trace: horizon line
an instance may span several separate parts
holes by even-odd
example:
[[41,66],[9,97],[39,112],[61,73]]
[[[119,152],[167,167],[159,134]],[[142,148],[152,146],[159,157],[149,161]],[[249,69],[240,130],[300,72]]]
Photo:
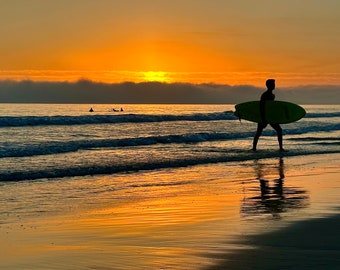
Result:
[[292,72],[244,71],[218,71],[214,72],[196,71],[185,72],[151,71],[143,71],[89,70],[50,70],[25,69],[21,70],[0,70],[0,81],[23,81],[46,82],[75,82],[85,80],[100,83],[124,83],[129,82],[136,83],[149,82],[174,83],[203,84],[230,85],[243,85],[264,86],[266,78],[275,78],[279,87],[290,87],[304,85],[340,85],[340,73],[332,72],[325,73],[313,72],[296,73]]

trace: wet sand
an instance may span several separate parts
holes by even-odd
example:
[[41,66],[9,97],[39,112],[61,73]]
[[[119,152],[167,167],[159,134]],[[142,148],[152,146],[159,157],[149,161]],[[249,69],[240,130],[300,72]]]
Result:
[[340,214],[328,217],[311,219],[311,220],[294,223],[287,227],[277,231],[247,238],[242,242],[245,248],[220,257],[221,261],[209,269],[275,269],[339,269],[340,261],[340,236],[339,232],[340,222]]
[[66,181],[51,180],[1,184],[0,259],[0,269],[274,269],[305,269],[309,268],[336,269],[339,262],[339,237],[337,230],[340,220],[338,215],[340,203],[340,154],[274,158],[235,163],[211,165],[109,176],[73,178]]
[[[273,230],[268,226],[268,232],[260,234],[245,236],[239,243],[239,248],[235,250],[228,250],[220,256],[215,257],[215,260],[221,260],[212,267],[206,268],[211,270],[222,269],[302,269],[339,269],[340,261],[340,235],[339,231],[340,223],[340,206],[335,198],[339,194],[340,190],[339,183],[340,179],[339,160],[339,155],[332,155],[319,159],[316,157],[306,157],[306,163],[311,162],[311,164],[304,169],[305,175],[298,176],[307,189],[308,186],[313,187],[309,193],[311,194],[309,209],[313,211],[301,220],[290,221],[281,228],[280,227]],[[293,174],[297,174],[296,170]]]

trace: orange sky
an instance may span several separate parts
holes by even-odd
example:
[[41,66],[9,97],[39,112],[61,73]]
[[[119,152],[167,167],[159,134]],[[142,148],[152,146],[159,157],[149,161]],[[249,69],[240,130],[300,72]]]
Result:
[[50,0],[13,0],[0,2],[0,34],[2,38],[0,45],[0,79],[65,80],[74,80],[85,78],[98,81],[111,82],[156,80],[170,82],[176,81],[197,83],[206,82],[262,85],[265,78],[274,77],[283,85],[310,84],[340,84],[340,2],[335,0],[300,0],[275,1],[267,0],[175,0],[171,1],[133,0],[120,1],[116,0]]

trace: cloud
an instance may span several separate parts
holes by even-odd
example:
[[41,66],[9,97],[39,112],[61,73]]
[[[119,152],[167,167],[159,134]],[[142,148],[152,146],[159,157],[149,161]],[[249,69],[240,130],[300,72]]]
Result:
[[[25,81],[11,81],[0,81],[0,102],[7,103],[87,103],[91,104],[98,103],[127,104],[141,103],[188,104],[234,104],[251,100],[258,100],[261,94],[266,89],[249,85],[237,85],[233,86],[224,84],[201,84],[179,83],[144,82],[138,83],[129,82],[119,83],[102,83],[85,80],[80,80],[76,82],[39,82],[27,80]],[[322,86],[313,85],[306,86],[282,88],[275,91],[277,100],[284,100],[302,104],[340,104],[340,86]]]

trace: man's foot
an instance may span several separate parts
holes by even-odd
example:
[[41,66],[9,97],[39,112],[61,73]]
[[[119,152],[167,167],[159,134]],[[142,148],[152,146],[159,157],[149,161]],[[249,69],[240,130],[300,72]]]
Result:
[[287,152],[289,151],[282,148],[280,148],[279,151],[282,152]]

